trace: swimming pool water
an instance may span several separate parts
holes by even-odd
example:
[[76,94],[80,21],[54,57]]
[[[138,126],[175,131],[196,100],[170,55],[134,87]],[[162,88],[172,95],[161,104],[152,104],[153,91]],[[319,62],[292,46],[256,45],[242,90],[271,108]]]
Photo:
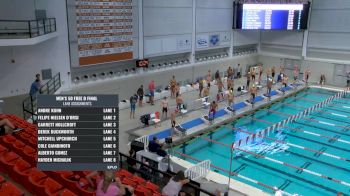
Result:
[[[338,180],[350,183],[350,96],[335,100],[324,107],[292,123],[288,124],[277,132],[272,133],[261,142],[242,147],[252,152],[298,167]],[[267,108],[261,109],[250,115],[239,119],[227,125],[221,127],[208,134],[176,147],[176,152],[182,153],[199,160],[211,160],[213,165],[223,170],[217,169],[215,171],[227,176],[230,165],[230,159],[231,151],[229,147],[237,139],[238,133],[233,128],[244,128],[251,133],[255,133],[260,130],[279,122],[312,106],[336,94],[335,92],[318,89],[308,89],[293,96],[276,103]],[[235,156],[232,162],[232,167],[231,171],[260,182],[269,186],[275,187],[288,193],[307,196],[330,195],[336,195],[337,191],[350,196],[350,187],[331,180],[307,173],[301,170],[277,163],[242,152],[235,150]],[[233,179],[249,184],[272,194],[272,190],[245,180],[234,175]],[[193,159],[174,154],[188,161],[196,163]],[[306,147],[308,150],[298,148],[292,145]],[[208,138],[219,143],[214,143],[202,138]],[[285,144],[275,140],[282,140],[289,143]],[[334,157],[341,157],[346,160],[341,160]]]

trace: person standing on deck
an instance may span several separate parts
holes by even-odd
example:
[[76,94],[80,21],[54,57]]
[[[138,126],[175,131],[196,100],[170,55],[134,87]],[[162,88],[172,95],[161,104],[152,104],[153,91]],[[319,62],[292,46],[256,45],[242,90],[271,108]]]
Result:
[[299,72],[298,66],[296,64],[294,67],[294,85],[296,83],[298,78]]
[[261,84],[261,82],[263,71],[263,65],[261,64],[259,64],[259,84]]
[[305,81],[307,85],[308,83],[308,81],[310,77],[311,73],[310,68],[308,67],[305,72]]
[[[218,108],[218,104],[214,101],[211,102],[213,103],[211,103],[209,108],[210,108],[208,116],[209,120],[212,122],[214,121],[216,112]],[[212,118],[210,118],[210,117],[212,113]]]
[[250,89],[251,97],[251,101],[252,107],[254,107],[255,99],[257,93],[257,89],[255,85],[256,84],[252,84],[251,88]]
[[267,84],[267,98],[268,96],[270,102],[271,99],[271,92],[273,81],[271,77],[269,76],[268,75]]
[[275,66],[273,66],[271,70],[271,74],[273,82],[274,82],[276,70]]
[[211,84],[212,79],[211,70],[208,70],[207,77],[206,75],[206,80],[208,87],[209,89]]
[[171,94],[171,98],[174,98],[176,93],[175,90],[176,92],[176,87],[177,83],[174,75],[173,75],[171,80],[170,81],[170,86]]

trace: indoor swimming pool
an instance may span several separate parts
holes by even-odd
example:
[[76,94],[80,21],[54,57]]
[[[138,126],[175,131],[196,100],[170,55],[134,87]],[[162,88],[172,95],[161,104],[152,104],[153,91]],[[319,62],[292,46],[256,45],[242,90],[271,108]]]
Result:
[[209,159],[212,164],[212,170],[223,175],[228,176],[230,168],[231,147],[232,143],[255,133],[254,139],[248,142],[243,141],[241,146],[233,151],[231,178],[250,185],[269,193],[273,193],[277,189],[287,193],[307,196],[334,195],[341,191],[344,195],[350,195],[350,95],[336,99],[307,115],[286,124],[266,136],[258,137],[259,131],[284,120],[291,116],[299,113],[335,95],[337,92],[320,89],[307,89],[290,97],[236,120],[229,124],[221,126],[209,133],[175,147],[175,156],[193,163]]

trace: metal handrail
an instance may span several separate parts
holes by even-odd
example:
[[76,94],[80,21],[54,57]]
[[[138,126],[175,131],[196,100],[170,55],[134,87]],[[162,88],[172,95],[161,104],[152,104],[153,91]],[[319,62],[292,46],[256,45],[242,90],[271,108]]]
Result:
[[[1,28],[0,29],[0,34],[5,35],[5,36],[0,37],[2,38],[9,39],[13,37],[10,35],[16,34],[20,35],[21,33],[22,37],[27,37],[32,38],[51,33],[56,32],[56,19],[54,18],[45,18],[47,19],[37,20],[0,20],[0,26],[5,26]],[[7,26],[13,25],[17,27],[9,27]]]
[[[29,95],[23,100],[22,104],[23,110],[23,115],[24,119],[30,119],[34,120],[34,116],[35,118],[37,116],[36,112],[37,106],[37,102],[36,95],[34,96]],[[60,73],[58,73],[51,79],[42,86],[39,91],[40,94],[54,94],[61,86],[61,78]]]
[[[5,22],[22,22],[35,21],[39,21],[37,20],[0,20],[0,22],[4,21]],[[55,18],[46,18],[42,20],[47,20],[54,19],[55,21]]]

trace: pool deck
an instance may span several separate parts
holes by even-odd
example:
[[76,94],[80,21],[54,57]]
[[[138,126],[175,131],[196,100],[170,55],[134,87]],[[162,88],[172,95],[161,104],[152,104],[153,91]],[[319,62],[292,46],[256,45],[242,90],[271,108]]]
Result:
[[[262,88],[259,92],[259,101],[254,104],[254,108],[250,103],[245,102],[250,98],[250,94],[244,94],[235,98],[235,108],[239,108],[237,109],[234,115],[224,109],[227,107],[227,103],[223,102],[219,103],[219,109],[216,115],[217,116],[212,124],[208,124],[210,123],[202,118],[208,114],[208,109],[204,109],[204,108],[190,112],[182,117],[181,116],[177,117],[177,123],[184,127],[188,127],[186,132],[186,136],[182,136],[177,134],[173,135],[173,140],[175,144],[180,143],[186,140],[190,139],[194,136],[205,132],[223,124],[231,122],[236,119],[245,115],[249,114],[257,109],[261,108],[281,99],[289,96],[307,87],[303,84],[298,86],[294,89],[291,88],[283,94],[283,93],[279,91],[277,86],[274,86],[273,91],[278,93],[271,97],[271,102],[268,101],[267,97],[263,96],[264,92],[266,92],[266,88]],[[151,137],[156,136],[162,141],[163,140],[171,135],[171,124],[170,120],[164,120],[159,127],[150,126],[144,127],[128,133],[134,138],[141,137],[147,135]],[[201,118],[202,123],[198,122]],[[244,103],[244,107],[240,106]]]

